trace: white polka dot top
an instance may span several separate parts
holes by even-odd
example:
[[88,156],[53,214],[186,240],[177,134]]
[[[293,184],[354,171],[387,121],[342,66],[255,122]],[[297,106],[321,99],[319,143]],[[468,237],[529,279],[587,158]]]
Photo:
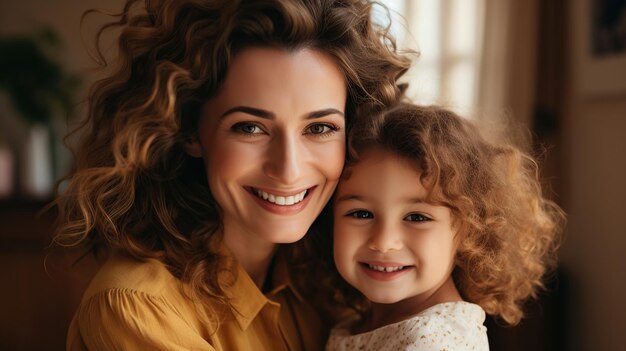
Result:
[[448,351],[462,351],[466,350],[483,351],[489,350],[486,328],[483,324],[485,317],[485,312],[480,306],[466,302],[452,302],[435,305],[409,319],[382,327],[369,332],[354,335],[350,335],[350,327],[354,321],[348,321],[341,323],[332,330],[326,346],[326,351],[380,350]]

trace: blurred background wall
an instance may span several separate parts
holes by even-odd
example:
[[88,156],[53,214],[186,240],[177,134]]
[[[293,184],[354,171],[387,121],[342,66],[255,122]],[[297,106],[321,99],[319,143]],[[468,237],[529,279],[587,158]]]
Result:
[[[409,96],[418,103],[440,103],[476,120],[487,129],[505,126],[514,131],[529,130],[533,140],[528,147],[543,152],[542,166],[548,194],[568,212],[568,223],[560,253],[560,269],[548,282],[550,290],[542,294],[539,300],[528,304],[528,318],[516,327],[503,327],[490,320],[488,326],[493,350],[624,350],[626,344],[626,220],[626,0],[389,0],[393,31],[402,47],[420,51],[407,78],[410,84]],[[0,39],[28,36],[50,43],[45,33],[57,33],[58,45],[47,44],[46,55],[56,61],[65,78],[63,88],[72,98],[71,118],[57,103],[39,125],[18,110],[0,82],[0,282],[0,350],[62,350],[68,324],[84,288],[97,266],[89,260],[72,267],[62,252],[47,250],[54,215],[35,216],[51,198],[50,183],[71,167],[71,157],[60,145],[60,136],[82,116],[86,91],[97,75],[88,51],[93,49],[93,34],[102,16],[90,17],[81,28],[80,17],[86,9],[120,10],[123,0],[24,0],[18,1],[0,0]],[[384,11],[378,8],[375,18],[383,24],[387,21]],[[3,71],[16,71],[4,65]]]
[[[89,86],[96,78],[95,65],[88,52],[92,48],[95,27],[91,21],[81,28],[80,19],[84,11],[92,7],[117,12],[124,3],[120,0],[64,0],[60,1],[40,0],[15,1],[0,0],[0,62],[4,62],[0,69],[0,285],[0,350],[63,350],[68,326],[85,287],[96,268],[94,262],[87,260],[72,266],[71,259],[62,252],[48,250],[54,218],[52,214],[37,216],[42,207],[52,199],[52,183],[71,166],[70,153],[62,147],[61,138],[80,117],[84,109],[83,101]],[[18,88],[25,101],[24,112],[16,107],[7,87],[11,79],[24,82],[24,86]],[[30,117],[29,108],[42,96],[44,101],[55,100],[49,104],[41,102],[46,108],[39,119]],[[70,94],[73,107],[69,113],[59,105],[59,92]],[[43,52],[33,51],[33,44]]]

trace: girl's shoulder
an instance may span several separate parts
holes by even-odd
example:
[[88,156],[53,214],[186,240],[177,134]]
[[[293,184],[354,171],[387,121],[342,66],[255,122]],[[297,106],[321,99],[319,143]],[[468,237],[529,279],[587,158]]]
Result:
[[413,317],[420,320],[433,319],[441,319],[447,321],[451,321],[458,320],[464,322],[478,323],[482,324],[485,319],[485,311],[479,305],[464,301],[457,301],[453,302],[447,302],[434,305],[424,310]]
[[488,350],[486,328],[483,324],[485,317],[485,313],[480,306],[466,302],[452,302],[435,305],[408,319],[379,328],[369,332],[350,336],[349,329],[349,321],[341,324],[331,332],[327,350],[353,350],[366,349],[389,350]]
[[460,347],[468,343],[471,345],[484,339],[486,345],[486,328],[483,324],[485,320],[485,311],[478,305],[468,302],[460,301],[456,302],[443,303],[435,305],[423,311],[407,321],[404,326],[420,337],[418,339],[426,343],[430,342],[436,345],[450,345],[449,349],[464,349]]

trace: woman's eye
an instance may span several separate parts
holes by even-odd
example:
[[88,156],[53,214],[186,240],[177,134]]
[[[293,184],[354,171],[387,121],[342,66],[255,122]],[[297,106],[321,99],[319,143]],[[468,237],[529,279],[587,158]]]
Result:
[[403,219],[409,221],[414,222],[421,222],[430,221],[431,219],[421,214],[417,213],[412,213],[414,214],[410,214]]
[[363,210],[358,210],[347,213],[347,216],[359,219],[370,219],[374,218],[374,216],[371,212]]
[[258,134],[263,133],[263,130],[257,125],[253,123],[245,122],[239,122],[241,123],[237,123],[231,127],[232,130],[239,133],[244,134]]
[[317,123],[319,124],[314,124],[308,127],[306,130],[305,134],[321,135],[331,133],[336,131],[339,129],[335,126],[330,124],[325,124]]

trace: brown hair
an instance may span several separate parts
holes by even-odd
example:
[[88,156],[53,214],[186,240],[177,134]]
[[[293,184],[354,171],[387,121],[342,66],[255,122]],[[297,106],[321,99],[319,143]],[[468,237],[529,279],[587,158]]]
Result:
[[[465,300],[481,305],[487,313],[498,317],[510,324],[517,324],[523,315],[522,303],[530,297],[535,297],[538,288],[543,287],[542,278],[556,262],[557,238],[564,223],[564,214],[556,204],[543,197],[536,162],[514,146],[489,142],[483,138],[475,125],[450,111],[435,106],[425,107],[402,103],[374,118],[354,126],[349,137],[349,154],[346,169],[348,175],[350,165],[358,162],[361,154],[373,147],[379,147],[406,158],[415,164],[421,171],[421,182],[429,191],[429,201],[447,206],[453,214],[458,243],[453,280]],[[335,291],[343,300],[362,312],[368,308],[365,298],[354,289],[344,285]]]
[[77,131],[82,137],[75,153],[75,168],[66,178],[67,189],[59,194],[55,202],[59,212],[59,223],[54,242],[62,246],[83,248],[90,252],[115,248],[141,259],[156,258],[165,263],[173,274],[190,284],[193,293],[227,302],[217,282],[217,271],[225,268],[225,261],[214,248],[221,223],[220,211],[209,190],[202,161],[188,156],[182,147],[196,131],[201,105],[218,91],[233,57],[238,51],[250,46],[266,46],[289,50],[311,48],[332,56],[344,73],[348,87],[347,124],[354,117],[357,106],[368,103],[380,106],[393,102],[401,92],[395,81],[409,67],[409,60],[397,53],[394,42],[385,29],[373,24],[370,17],[372,3],[365,0],[184,0],[152,1],[129,0],[115,21],[103,26],[97,34],[96,44],[104,30],[119,28],[119,54],[113,73],[96,83],[90,91],[87,118]]

